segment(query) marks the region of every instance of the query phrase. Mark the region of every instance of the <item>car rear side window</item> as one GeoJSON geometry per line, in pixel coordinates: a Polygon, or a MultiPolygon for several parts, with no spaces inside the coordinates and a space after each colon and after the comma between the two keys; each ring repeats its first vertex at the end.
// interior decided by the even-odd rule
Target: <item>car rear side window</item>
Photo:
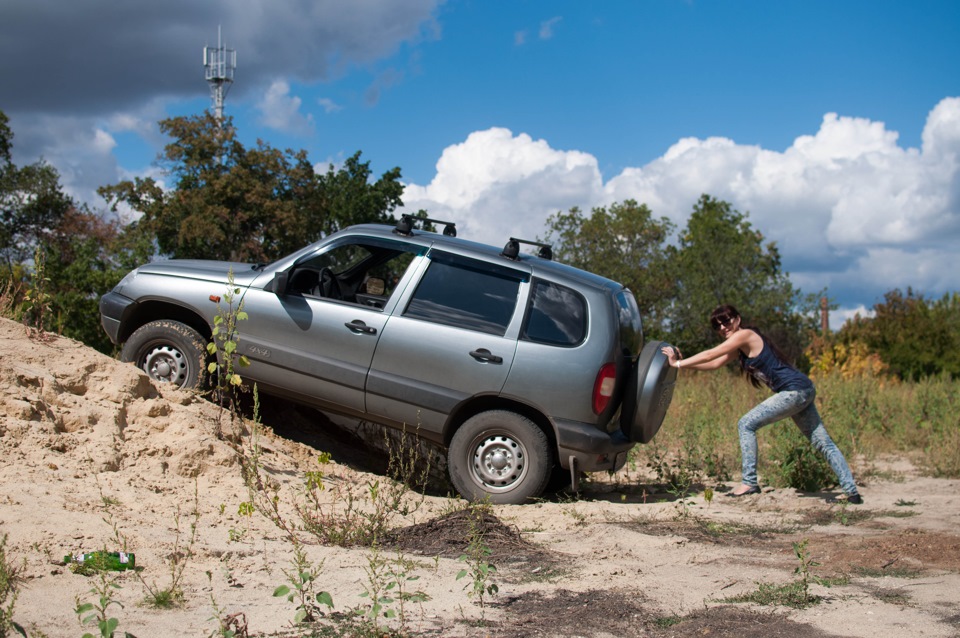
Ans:
{"type": "Polygon", "coordinates": [[[586,334],[587,326],[586,302],[582,296],[571,288],[550,282],[534,279],[526,322],[521,338],[530,341],[561,346],[573,346],[582,342],[586,334]]]}
{"type": "Polygon", "coordinates": [[[523,279],[523,273],[444,253],[431,253],[431,262],[403,316],[501,336],[505,334],[508,325],[515,311],[520,283],[523,279]]]}

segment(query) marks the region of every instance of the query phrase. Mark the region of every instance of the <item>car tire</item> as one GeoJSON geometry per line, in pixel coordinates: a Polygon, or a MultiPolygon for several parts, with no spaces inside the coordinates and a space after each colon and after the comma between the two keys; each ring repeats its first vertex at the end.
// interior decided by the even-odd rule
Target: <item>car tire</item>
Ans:
{"type": "Polygon", "coordinates": [[[631,371],[623,401],[620,420],[622,433],[632,442],[647,443],[652,440],[659,430],[672,399],[677,376],[677,368],[670,366],[667,357],[662,353],[661,348],[670,346],[665,342],[649,342],[643,349],[631,371]]]}
{"type": "Polygon", "coordinates": [[[181,388],[200,388],[206,379],[205,361],[207,357],[206,342],[200,333],[193,328],[180,322],[169,320],[156,320],[143,325],[135,331],[125,343],[121,352],[121,361],[133,363],[155,381],[163,383],[171,383],[181,388]]]}
{"type": "Polygon", "coordinates": [[[547,436],[538,426],[528,419],[514,412],[496,410],[477,414],[466,421],[453,436],[448,452],[448,468],[451,481],[461,495],[471,501],[481,501],[486,499],[495,504],[519,504],[540,496],[546,486],[554,465],[547,436]]]}

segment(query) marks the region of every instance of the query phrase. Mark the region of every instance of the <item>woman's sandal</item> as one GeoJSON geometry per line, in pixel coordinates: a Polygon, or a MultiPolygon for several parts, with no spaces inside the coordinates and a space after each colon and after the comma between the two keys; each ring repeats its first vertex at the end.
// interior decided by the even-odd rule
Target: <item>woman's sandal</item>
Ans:
{"type": "Polygon", "coordinates": [[[732,491],[727,493],[727,497],[740,497],[755,494],[761,493],[761,489],[757,486],[750,486],[747,490],[741,493],[736,493],[732,491]]]}

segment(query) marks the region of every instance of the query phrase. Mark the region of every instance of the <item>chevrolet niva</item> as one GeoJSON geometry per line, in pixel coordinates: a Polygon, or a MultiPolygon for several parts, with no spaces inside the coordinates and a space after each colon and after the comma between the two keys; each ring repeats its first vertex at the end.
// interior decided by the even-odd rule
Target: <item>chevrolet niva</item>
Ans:
{"type": "Polygon", "coordinates": [[[242,372],[244,380],[264,392],[319,409],[414,432],[446,449],[449,478],[462,497],[502,504],[521,503],[539,496],[554,479],[569,476],[575,485],[581,472],[621,469],[633,445],[650,441],[659,429],[672,397],[676,374],[660,350],[663,342],[644,343],[639,310],[632,291],[614,281],[552,261],[548,245],[511,238],[503,249],[457,238],[453,224],[446,224],[443,234],[418,230],[420,218],[403,215],[396,225],[365,224],[346,228],[269,265],[199,260],[170,260],[148,263],[130,272],[100,301],[101,323],[113,342],[122,345],[121,360],[134,363],[154,380],[188,388],[202,386],[220,297],[232,276],[248,318],[239,325],[238,351],[251,362],[242,372]],[[521,243],[540,248],[538,256],[520,251],[521,243]]]}

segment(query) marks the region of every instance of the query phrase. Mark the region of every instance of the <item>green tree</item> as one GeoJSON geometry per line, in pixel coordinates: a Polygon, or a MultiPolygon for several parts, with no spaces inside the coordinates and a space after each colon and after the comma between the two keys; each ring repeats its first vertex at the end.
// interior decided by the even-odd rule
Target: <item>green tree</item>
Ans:
{"type": "Polygon", "coordinates": [[[38,264],[33,262],[37,256],[42,257],[45,282],[45,328],[82,341],[105,352],[111,352],[112,346],[99,325],[98,299],[113,287],[123,274],[137,263],[143,263],[153,247],[123,235],[117,222],[107,222],[102,217],[76,205],[71,198],[63,193],[56,170],[44,161],[18,168],[10,160],[13,136],[8,126],[6,115],[0,112],[0,278],[26,286],[38,264]]]}
{"type": "Polygon", "coordinates": [[[100,215],[83,209],[71,208],[61,219],[44,243],[46,267],[45,271],[50,280],[53,329],[60,334],[79,340],[105,353],[113,352],[114,347],[100,325],[99,302],[101,296],[112,289],[125,273],[148,258],[153,246],[132,242],[131,237],[124,233],[118,221],[107,221],[100,215]]]}
{"type": "Polygon", "coordinates": [[[635,294],[642,315],[647,338],[664,334],[664,312],[673,294],[674,283],[667,267],[665,243],[674,227],[666,217],[654,218],[649,208],[631,199],[605,207],[594,207],[588,217],[577,207],[550,216],[547,221],[548,231],[544,241],[552,244],[555,260],[610,278],[624,284],[635,294]]]}
{"type": "Polygon", "coordinates": [[[172,181],[172,190],[164,190],[153,178],[138,179],[100,188],[99,192],[115,208],[122,202],[143,215],[138,222],[138,232],[154,236],[161,253],[178,258],[228,259],[235,261],[271,261],[345,226],[360,221],[389,221],[389,213],[401,204],[400,170],[395,168],[371,184],[369,164],[361,162],[359,152],[347,160],[338,172],[331,167],[326,174],[317,174],[304,151],[278,151],[259,141],[254,149],[246,149],[238,140],[230,117],[220,123],[209,114],[172,118],[160,122],[161,131],[172,138],[162,157],[163,168],[172,181]]]}
{"type": "Polygon", "coordinates": [[[804,298],[782,270],[779,252],[774,242],[766,242],[762,233],[754,229],[745,215],[733,209],[729,203],[702,194],[680,236],[678,246],[668,249],[677,289],[671,308],[670,332],[675,342],[691,354],[717,344],[717,339],[708,322],[711,311],[720,304],[733,304],[741,313],[747,324],[758,326],[792,358],[798,359],[809,338],[809,331],[816,328],[816,294],[804,298]]]}
{"type": "Polygon", "coordinates": [[[62,192],[57,171],[50,165],[42,161],[19,168],[11,162],[14,132],[9,128],[7,116],[0,110],[0,262],[3,276],[7,278],[14,277],[18,267],[32,259],[35,251],[61,219],[74,205],[73,201],[62,192]]]}
{"type": "Polygon", "coordinates": [[[884,294],[884,301],[874,305],[874,318],[857,318],[846,323],[836,335],[838,341],[845,344],[861,342],[874,352],[901,378],[912,379],[945,373],[955,377],[960,376],[960,293],[950,293],[937,300],[930,301],[908,288],[905,294],[897,288],[884,294]]]}
{"type": "Polygon", "coordinates": [[[9,117],[0,109],[0,177],[4,174],[6,168],[11,162],[11,153],[13,133],[9,126],[9,117]]]}

